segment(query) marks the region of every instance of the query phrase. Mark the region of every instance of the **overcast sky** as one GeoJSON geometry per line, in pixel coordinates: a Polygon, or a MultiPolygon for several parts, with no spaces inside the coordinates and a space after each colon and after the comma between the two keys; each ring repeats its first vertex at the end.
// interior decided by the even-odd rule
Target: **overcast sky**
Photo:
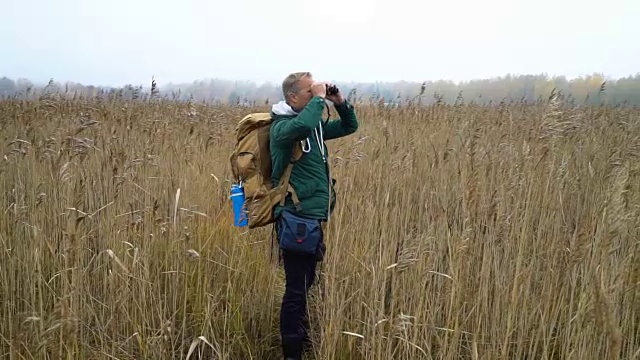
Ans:
{"type": "Polygon", "coordinates": [[[98,85],[148,84],[154,75],[158,83],[185,82],[206,78],[222,78],[280,82],[288,72],[311,70],[317,79],[346,81],[461,80],[525,73],[576,76],[598,72],[615,78],[640,72],[640,0],[453,0],[323,0],[181,0],[0,0],[0,76],[25,77],[40,82],[50,79],[98,85]]]}

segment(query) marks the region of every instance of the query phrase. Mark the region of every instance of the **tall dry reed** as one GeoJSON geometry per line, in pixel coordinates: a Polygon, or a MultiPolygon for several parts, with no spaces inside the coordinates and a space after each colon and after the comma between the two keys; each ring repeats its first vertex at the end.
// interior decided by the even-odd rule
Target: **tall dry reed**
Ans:
{"type": "MultiPolygon", "coordinates": [[[[640,111],[621,107],[568,107],[556,93],[547,102],[530,105],[515,103],[480,106],[463,102],[394,109],[371,105],[357,107],[361,126],[357,134],[330,143],[332,172],[338,180],[338,206],[328,226],[328,255],[309,304],[316,348],[310,359],[640,359],[640,111]]],[[[275,359],[279,358],[278,314],[283,288],[283,271],[271,256],[271,228],[248,232],[232,227],[228,195],[230,154],[235,123],[248,112],[266,110],[171,102],[163,100],[65,99],[50,97],[40,99],[0,101],[0,131],[3,146],[0,162],[0,345],[2,356],[12,359],[275,359]]]]}

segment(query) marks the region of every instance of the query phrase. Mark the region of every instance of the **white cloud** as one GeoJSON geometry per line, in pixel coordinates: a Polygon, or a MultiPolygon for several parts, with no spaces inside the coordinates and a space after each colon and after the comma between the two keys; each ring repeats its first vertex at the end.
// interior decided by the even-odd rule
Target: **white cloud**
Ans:
{"type": "Polygon", "coordinates": [[[0,55],[0,75],[46,80],[50,78],[102,84],[147,83],[154,74],[159,82],[187,82],[206,77],[217,77],[279,81],[290,71],[310,70],[320,78],[336,80],[417,80],[446,78],[456,80],[503,75],[507,73],[536,73],[563,74],[571,77],[599,71],[616,77],[638,72],[636,59],[640,58],[639,29],[635,22],[640,15],[640,3],[630,0],[610,0],[604,5],[594,0],[540,0],[535,2],[518,0],[462,0],[451,2],[403,0],[328,0],[320,2],[305,0],[237,0],[225,1],[185,0],[181,2],[162,0],[113,0],[108,2],[25,0],[18,1],[0,0],[0,55]]]}

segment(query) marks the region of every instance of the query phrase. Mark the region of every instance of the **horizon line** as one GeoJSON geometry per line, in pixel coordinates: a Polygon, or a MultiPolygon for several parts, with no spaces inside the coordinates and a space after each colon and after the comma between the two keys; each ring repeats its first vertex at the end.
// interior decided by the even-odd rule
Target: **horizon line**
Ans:
{"type": "MultiPolygon", "coordinates": [[[[480,77],[458,80],[447,78],[415,80],[411,79],[381,80],[346,80],[334,79],[326,81],[339,83],[358,84],[370,84],[385,83],[389,84],[400,83],[413,83],[420,84],[425,82],[427,83],[446,82],[458,85],[476,81],[497,80],[503,80],[507,77],[540,76],[545,76],[550,79],[559,78],[564,78],[568,81],[575,80],[592,76],[602,76],[605,81],[616,81],[640,76],[640,71],[635,73],[617,77],[605,75],[603,72],[595,72],[571,77],[566,75],[556,74],[551,75],[545,72],[535,73],[505,73],[501,75],[486,77],[480,77]]],[[[190,80],[160,82],[154,75],[149,76],[148,81],[144,83],[125,82],[119,85],[111,84],[100,84],[76,81],[68,78],[62,80],[51,77],[47,80],[33,80],[25,76],[16,76],[0,75],[0,78],[6,78],[13,81],[22,80],[26,80],[36,85],[47,85],[52,79],[54,83],[63,84],[68,83],[79,84],[84,86],[105,87],[121,87],[129,85],[136,86],[149,86],[154,79],[159,87],[161,84],[172,85],[184,85],[191,84],[198,81],[208,81],[215,80],[231,82],[244,82],[255,83],[258,87],[267,84],[271,84],[276,86],[280,85],[280,81],[268,80],[261,80],[245,78],[237,78],[214,76],[195,78],[190,80]]]]}

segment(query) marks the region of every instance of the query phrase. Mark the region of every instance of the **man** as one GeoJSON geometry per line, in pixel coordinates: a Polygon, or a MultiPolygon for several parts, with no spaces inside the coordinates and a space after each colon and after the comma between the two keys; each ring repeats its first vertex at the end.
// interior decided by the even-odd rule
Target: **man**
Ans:
{"type": "MultiPolygon", "coordinates": [[[[270,132],[270,148],[272,159],[272,181],[276,187],[287,165],[290,161],[293,147],[296,142],[302,142],[303,153],[301,158],[295,162],[290,177],[290,183],[296,195],[288,194],[284,206],[275,206],[276,228],[281,229],[284,210],[314,221],[321,225],[328,220],[335,204],[334,182],[329,173],[329,158],[324,140],[328,140],[343,137],[353,133],[358,129],[358,123],[353,106],[349,104],[337,88],[314,80],[310,72],[297,72],[286,77],[282,85],[284,100],[273,105],[272,110],[273,121],[270,132]],[[325,99],[330,100],[335,106],[340,118],[324,122],[322,117],[325,106],[325,99]],[[299,202],[296,207],[293,198],[299,202]],[[334,92],[327,93],[327,89],[334,92]]],[[[284,359],[300,359],[304,342],[308,340],[306,317],[307,307],[307,293],[314,281],[317,261],[322,261],[325,247],[323,239],[322,226],[320,226],[320,242],[316,254],[296,252],[281,249],[286,279],[285,292],[282,303],[280,319],[280,328],[284,359]]],[[[291,236],[278,231],[280,240],[280,235],[291,236]]]]}

